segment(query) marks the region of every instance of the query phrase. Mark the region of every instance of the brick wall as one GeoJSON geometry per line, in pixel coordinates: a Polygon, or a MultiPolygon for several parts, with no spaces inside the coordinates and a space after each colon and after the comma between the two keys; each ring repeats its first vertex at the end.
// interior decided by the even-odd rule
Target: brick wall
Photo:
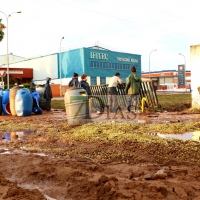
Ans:
{"type": "MultiPolygon", "coordinates": [[[[53,96],[54,97],[60,97],[60,84],[50,84],[53,96]]],[[[70,86],[64,85],[62,87],[62,95],[63,97],[66,91],[69,87],[70,86]]]]}

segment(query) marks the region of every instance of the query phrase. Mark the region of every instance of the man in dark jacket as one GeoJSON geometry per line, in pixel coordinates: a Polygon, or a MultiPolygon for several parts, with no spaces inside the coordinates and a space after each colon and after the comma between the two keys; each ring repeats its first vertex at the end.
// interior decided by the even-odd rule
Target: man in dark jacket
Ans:
{"type": "Polygon", "coordinates": [[[141,78],[137,75],[136,71],[136,67],[134,65],[131,69],[131,71],[132,73],[128,76],[125,89],[127,96],[127,110],[130,112],[131,109],[130,109],[132,105],[132,99],[134,99],[134,112],[137,112],[138,104],[138,97],[140,89],[141,82],[141,78]]]}
{"type": "Polygon", "coordinates": [[[74,72],[74,75],[72,79],[69,83],[69,87],[76,88],[80,86],[78,79],[78,74],[74,72]]]}
{"type": "Polygon", "coordinates": [[[51,78],[49,77],[47,77],[46,80],[46,82],[44,90],[44,99],[46,99],[46,109],[47,111],[51,110],[51,99],[53,98],[52,91],[50,85],[51,78]]]}

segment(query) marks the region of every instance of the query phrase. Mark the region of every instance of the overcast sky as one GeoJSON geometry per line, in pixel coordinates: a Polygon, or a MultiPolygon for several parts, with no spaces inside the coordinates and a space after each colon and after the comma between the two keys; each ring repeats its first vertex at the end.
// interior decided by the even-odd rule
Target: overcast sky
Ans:
{"type": "MultiPolygon", "coordinates": [[[[142,55],[142,71],[149,71],[149,56],[150,58],[150,71],[178,69],[178,64],[184,64],[184,56],[186,61],[186,69],[190,70],[190,46],[200,44],[200,0],[95,0],[0,0],[0,11],[3,11],[7,16],[12,12],[12,16],[8,18],[9,46],[9,53],[23,57],[32,57],[48,55],[49,54],[59,52],[61,44],[62,51],[82,47],[97,45],[113,50],[142,55]],[[21,14],[13,13],[21,10],[21,14]],[[184,55],[180,57],[179,53],[184,55]],[[62,36],[64,38],[61,43],[62,36]]],[[[0,44],[0,55],[5,55],[7,52],[7,33],[5,29],[5,38],[0,44]]],[[[0,13],[0,20],[7,26],[5,14],[0,13]]]]}

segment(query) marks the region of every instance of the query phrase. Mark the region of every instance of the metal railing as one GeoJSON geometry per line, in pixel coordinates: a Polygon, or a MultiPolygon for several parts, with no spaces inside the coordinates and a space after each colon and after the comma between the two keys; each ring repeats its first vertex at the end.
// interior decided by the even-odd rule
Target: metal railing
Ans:
{"type": "MultiPolygon", "coordinates": [[[[154,109],[155,107],[160,108],[160,105],[159,105],[157,96],[155,88],[151,80],[147,79],[148,80],[143,79],[145,80],[142,80],[141,85],[139,96],[139,104],[141,107],[141,102],[142,98],[146,98],[145,105],[145,107],[149,108],[153,107],[154,109]]],[[[108,105],[108,85],[104,84],[105,85],[100,85],[90,86],[91,91],[93,99],[93,105],[97,107],[104,107],[108,105]]],[[[127,96],[125,92],[125,83],[121,84],[123,85],[118,85],[117,89],[118,95],[118,103],[121,108],[123,108],[127,106],[127,96]]]]}

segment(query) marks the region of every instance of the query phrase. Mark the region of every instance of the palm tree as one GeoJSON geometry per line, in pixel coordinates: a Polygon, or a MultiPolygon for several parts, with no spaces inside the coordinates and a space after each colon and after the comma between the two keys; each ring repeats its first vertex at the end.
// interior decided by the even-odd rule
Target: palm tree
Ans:
{"type": "Polygon", "coordinates": [[[4,36],[3,28],[4,29],[7,27],[5,25],[1,23],[2,18],[1,20],[0,18],[0,42],[1,42],[4,36]]]}

